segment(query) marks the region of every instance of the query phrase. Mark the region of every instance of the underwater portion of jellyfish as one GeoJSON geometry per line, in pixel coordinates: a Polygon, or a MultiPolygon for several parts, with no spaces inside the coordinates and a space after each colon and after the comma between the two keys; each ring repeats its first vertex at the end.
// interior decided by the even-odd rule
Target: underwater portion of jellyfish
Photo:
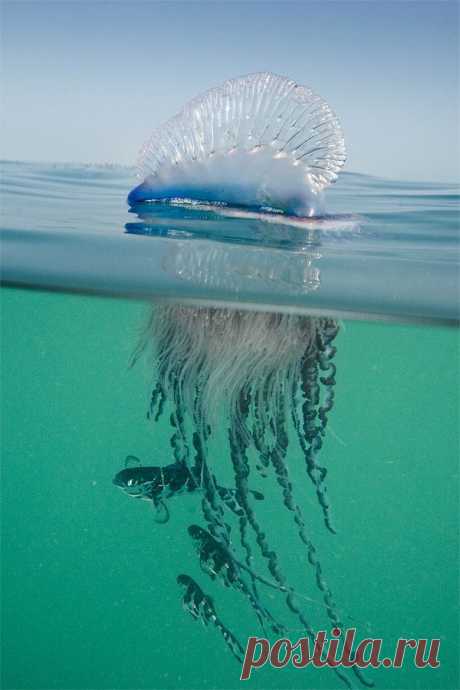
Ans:
{"type": "MultiPolygon", "coordinates": [[[[175,407],[170,419],[174,430],[171,443],[176,462],[185,463],[202,489],[207,482],[212,493],[219,493],[206,459],[206,443],[213,426],[223,419],[229,421],[229,452],[236,473],[244,459],[235,451],[254,446],[259,456],[258,469],[262,471],[273,462],[281,486],[287,477],[280,466],[287,449],[286,426],[292,420],[305,460],[305,470],[314,487],[328,530],[334,532],[325,482],[327,471],[319,462],[319,452],[321,448],[329,414],[334,402],[335,373],[333,341],[339,329],[335,320],[282,313],[256,312],[223,308],[156,304],[134,357],[134,362],[149,345],[154,345],[158,379],[154,387],[150,404],[149,416],[159,419],[168,399],[175,407]]],[[[236,483],[236,495],[241,495],[241,488],[236,483]]]]}
{"type": "MultiPolygon", "coordinates": [[[[334,404],[336,336],[339,326],[333,319],[283,313],[256,312],[214,307],[199,307],[174,304],[156,304],[135,355],[134,361],[148,348],[153,347],[155,380],[148,412],[149,417],[158,421],[168,412],[171,429],[171,453],[176,464],[164,468],[164,485],[168,487],[170,467],[181,468],[182,476],[193,477],[193,491],[200,495],[204,526],[192,525],[187,528],[197,550],[201,569],[210,577],[237,591],[253,610],[263,631],[286,635],[288,623],[270,612],[261,590],[276,590],[285,600],[287,615],[296,617],[302,629],[313,641],[316,629],[311,612],[322,606],[332,628],[345,629],[325,575],[302,507],[297,500],[287,461],[288,443],[293,430],[304,459],[305,476],[312,487],[328,531],[335,532],[326,485],[327,471],[320,459],[328,418],[334,404]],[[293,586],[275,548],[276,534],[271,539],[268,526],[258,519],[257,503],[264,497],[252,487],[259,475],[273,477],[279,487],[282,502],[290,515],[316,584],[317,598],[306,595],[293,586]],[[227,427],[228,447],[217,457],[208,451],[212,436],[223,424],[227,427]],[[223,489],[216,479],[221,463],[230,463],[234,484],[223,489]],[[266,574],[254,570],[254,555],[257,550],[265,563],[266,574]]],[[[343,670],[333,669],[348,687],[352,687],[343,670]]],[[[362,683],[369,684],[354,666],[353,671],[362,683]]]]}
{"type": "MultiPolygon", "coordinates": [[[[321,452],[335,395],[337,321],[327,317],[165,302],[155,304],[133,357],[133,363],[148,352],[152,358],[153,385],[147,417],[170,425],[171,464],[164,467],[143,467],[131,457],[126,468],[117,475],[113,482],[130,495],[152,501],[159,522],[167,522],[169,498],[186,492],[200,496],[202,524],[184,525],[195,547],[202,572],[246,601],[264,633],[287,635],[293,622],[313,641],[317,630],[314,613],[320,607],[331,628],[344,629],[343,621],[322,568],[310,526],[296,493],[287,459],[289,444],[294,443],[302,460],[306,481],[312,488],[327,531],[335,533],[321,452]],[[312,596],[296,586],[275,547],[276,537],[260,517],[259,507],[266,502],[256,487],[257,478],[270,476],[278,487],[280,499],[290,517],[315,588],[312,596]],[[224,426],[227,443],[218,456],[210,452],[210,443],[224,426]],[[268,590],[284,601],[282,614],[270,611],[264,596],[268,590]],[[217,480],[224,463],[233,481],[224,486],[217,480]]],[[[228,223],[236,208],[268,218],[286,219],[286,232],[294,232],[300,219],[323,213],[322,189],[334,180],[345,159],[343,136],[335,115],[321,97],[289,80],[266,73],[228,81],[187,105],[182,112],[155,133],[141,151],[140,174],[146,179],[127,197],[135,212],[137,203],[144,214],[146,202],[196,208],[197,203],[221,210],[228,223]]],[[[183,605],[193,617],[218,628],[237,660],[244,654],[240,642],[218,617],[213,601],[197,582],[183,572],[177,580],[185,589],[183,605]]],[[[302,276],[299,289],[315,290],[319,287],[318,273],[312,273],[313,248],[308,246],[299,249],[288,274],[302,276]]],[[[175,268],[196,281],[213,255],[200,257],[183,243],[175,268]]],[[[353,676],[363,685],[371,685],[355,666],[351,670],[331,669],[344,684],[351,689],[353,676]]],[[[238,267],[230,265],[226,269],[238,272],[238,267]]],[[[287,267],[277,267],[284,275],[287,267]]]]}

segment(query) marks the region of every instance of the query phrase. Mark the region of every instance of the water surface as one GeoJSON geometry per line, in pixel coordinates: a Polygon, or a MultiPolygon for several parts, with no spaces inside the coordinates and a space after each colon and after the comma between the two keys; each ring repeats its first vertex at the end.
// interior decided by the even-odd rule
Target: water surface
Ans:
{"type": "Polygon", "coordinates": [[[458,321],[459,305],[458,185],[396,182],[345,172],[327,193],[328,221],[313,222],[305,229],[243,217],[225,217],[219,212],[145,204],[129,214],[125,194],[136,182],[132,168],[39,164],[3,163],[2,265],[3,281],[12,285],[42,287],[135,297],[177,298],[245,307],[282,308],[305,312],[449,322],[458,321]]]}

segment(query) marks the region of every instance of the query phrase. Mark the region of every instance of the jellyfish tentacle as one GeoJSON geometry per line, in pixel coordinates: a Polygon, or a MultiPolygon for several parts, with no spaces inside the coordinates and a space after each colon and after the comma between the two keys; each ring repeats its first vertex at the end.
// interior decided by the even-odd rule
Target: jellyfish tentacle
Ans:
{"type": "Polygon", "coordinates": [[[255,534],[257,542],[262,554],[267,561],[268,568],[275,580],[282,588],[286,585],[280,576],[276,554],[269,546],[265,535],[257,521],[253,510],[248,501],[248,491],[247,478],[248,470],[245,462],[240,457],[241,453],[236,440],[231,432],[230,436],[231,454],[235,473],[236,493],[237,499],[246,514],[249,523],[255,534]]]}
{"type": "MultiPolygon", "coordinates": [[[[230,453],[235,477],[236,497],[246,516],[249,524],[253,530],[259,547],[263,556],[267,561],[268,569],[280,587],[285,588],[285,582],[278,565],[278,560],[275,552],[270,548],[265,534],[261,528],[256,518],[255,513],[248,500],[249,496],[248,479],[250,470],[248,460],[246,454],[247,445],[243,443],[240,435],[235,427],[231,426],[229,431],[230,453]]],[[[240,409],[240,416],[247,414],[247,405],[242,393],[237,405],[240,409]]]]}
{"type": "Polygon", "coordinates": [[[202,507],[204,516],[208,523],[211,534],[228,546],[230,542],[230,526],[225,522],[223,505],[227,506],[234,514],[241,516],[236,500],[229,492],[218,486],[215,478],[209,469],[206,459],[206,443],[210,433],[210,427],[203,412],[202,397],[202,381],[196,385],[193,415],[196,429],[193,434],[192,443],[195,450],[195,456],[193,470],[193,475],[198,483],[198,476],[203,493],[202,507]]]}
{"type": "MultiPolygon", "coordinates": [[[[264,558],[267,560],[268,568],[277,583],[284,592],[286,589],[286,582],[279,567],[278,560],[276,554],[270,547],[265,534],[258,523],[254,511],[250,505],[248,499],[248,486],[249,466],[245,452],[246,448],[241,444],[240,439],[235,429],[231,427],[229,431],[229,437],[232,463],[234,468],[237,499],[246,514],[248,522],[254,531],[258,545],[264,558]]],[[[293,602],[293,591],[287,590],[287,600],[289,608],[295,613],[299,613],[299,611],[293,602]]],[[[314,638],[314,632],[310,625],[306,620],[302,620],[301,622],[314,638]]],[[[242,404],[243,409],[245,405],[243,399],[242,404]]]]}
{"type": "MultiPolygon", "coordinates": [[[[168,354],[171,350],[174,337],[174,332],[171,323],[160,340],[158,346],[159,357],[158,368],[158,378],[156,384],[152,390],[151,397],[147,414],[148,419],[154,418],[155,423],[159,420],[163,412],[167,397],[165,384],[168,380],[168,371],[170,368],[168,354]]],[[[157,317],[155,308],[152,312],[136,349],[132,356],[130,366],[133,367],[141,355],[146,349],[150,334],[154,331],[157,317]]]]}
{"type": "MultiPolygon", "coordinates": [[[[284,505],[294,514],[294,520],[297,526],[300,539],[306,546],[308,560],[315,570],[315,577],[318,588],[321,592],[328,617],[332,625],[340,630],[344,629],[344,625],[340,618],[329,586],[323,574],[322,568],[315,547],[307,533],[305,521],[300,508],[293,498],[292,485],[289,479],[289,474],[284,459],[287,453],[287,436],[285,428],[284,399],[279,404],[278,424],[275,433],[278,443],[271,456],[272,462],[278,482],[282,488],[284,505]]],[[[364,686],[373,687],[374,683],[368,680],[355,665],[351,668],[356,677],[364,686]]]]}
{"type": "Polygon", "coordinates": [[[248,521],[244,513],[239,517],[240,540],[245,552],[245,563],[240,564],[250,577],[251,583],[251,591],[246,585],[240,576],[238,579],[239,583],[243,587],[242,591],[246,595],[257,614],[263,631],[265,632],[264,621],[265,616],[272,630],[276,634],[285,634],[286,630],[285,626],[277,621],[268,610],[267,608],[262,606],[257,585],[257,579],[264,584],[272,585],[252,571],[252,552],[247,534],[248,521]]]}
{"type": "Polygon", "coordinates": [[[216,575],[215,568],[225,577],[235,578],[238,570],[241,569],[245,571],[253,577],[259,582],[277,591],[286,592],[292,591],[298,597],[319,605],[324,607],[324,602],[320,602],[299,593],[287,586],[282,586],[275,582],[268,580],[257,573],[246,564],[237,559],[228,544],[224,544],[216,537],[206,530],[195,525],[189,526],[189,533],[198,545],[201,564],[207,567],[212,562],[211,574],[216,575]],[[232,575],[227,574],[231,571],[232,575]]]}
{"type": "MultiPolygon", "coordinates": [[[[250,578],[251,582],[251,590],[245,594],[255,602],[251,604],[259,617],[258,612],[261,609],[270,622],[272,630],[277,634],[284,634],[286,631],[285,627],[274,618],[267,609],[260,604],[260,596],[257,585],[257,581],[278,591],[282,591],[279,586],[265,579],[253,571],[252,566],[252,561],[253,557],[250,543],[247,534],[248,521],[243,510],[234,496],[227,496],[223,499],[225,504],[238,518],[238,523],[240,535],[240,542],[245,553],[245,563],[237,561],[229,554],[233,565],[241,568],[246,571],[250,578]]],[[[259,618],[259,621],[265,634],[264,620],[259,618]]],[[[241,584],[246,587],[245,583],[241,584]]]]}
{"type": "Polygon", "coordinates": [[[202,488],[203,492],[202,505],[203,514],[208,524],[211,534],[219,540],[226,544],[230,543],[230,526],[225,521],[224,512],[214,476],[210,471],[206,462],[205,449],[205,442],[201,434],[196,431],[193,434],[192,442],[196,453],[195,468],[199,466],[202,479],[202,488]]]}
{"type": "Polygon", "coordinates": [[[321,433],[323,436],[328,422],[328,416],[334,405],[335,397],[335,383],[336,367],[333,361],[337,351],[337,347],[330,345],[339,332],[339,324],[333,320],[324,320],[323,326],[318,332],[319,367],[325,373],[320,378],[320,383],[326,387],[324,403],[320,406],[318,414],[321,424],[321,433]]]}
{"type": "Polygon", "coordinates": [[[335,394],[334,390],[335,382],[336,366],[331,362],[325,363],[323,358],[321,358],[320,363],[321,369],[327,369],[329,372],[328,376],[324,376],[320,377],[320,382],[326,387],[326,391],[324,401],[319,409],[318,414],[321,424],[321,432],[323,436],[328,422],[328,415],[334,406],[335,394]]]}
{"type": "Polygon", "coordinates": [[[322,439],[319,433],[319,428],[316,424],[317,411],[320,397],[320,389],[318,377],[318,364],[314,358],[309,357],[304,360],[301,370],[301,387],[303,395],[302,413],[303,417],[303,435],[307,443],[305,455],[307,466],[307,473],[315,487],[318,501],[322,509],[325,526],[334,534],[335,530],[331,523],[330,512],[330,505],[327,495],[327,489],[324,484],[327,474],[327,469],[318,462],[318,456],[322,446],[322,439]]]}
{"type": "Polygon", "coordinates": [[[329,346],[339,329],[333,329],[333,320],[327,320],[324,326],[324,320],[319,320],[316,325],[317,333],[315,346],[312,350],[310,345],[306,350],[300,366],[300,388],[303,400],[301,408],[302,412],[302,423],[296,406],[297,390],[293,394],[294,402],[291,413],[294,425],[306,462],[307,473],[316,490],[317,499],[322,509],[324,522],[329,532],[336,533],[331,520],[330,505],[325,484],[327,469],[318,462],[318,456],[323,443],[323,437],[327,421],[327,415],[332,407],[334,399],[333,388],[334,378],[329,386],[327,377],[323,377],[325,381],[320,380],[319,373],[320,367],[325,367],[328,371],[334,365],[328,360],[335,355],[335,349],[329,346]],[[321,406],[321,383],[327,386],[328,396],[326,402],[321,406]],[[321,338],[324,330],[324,345],[321,338]]]}
{"type": "Polygon", "coordinates": [[[197,366],[198,380],[195,390],[193,410],[193,418],[195,425],[195,430],[192,435],[192,445],[195,451],[193,466],[190,462],[190,455],[185,424],[184,399],[181,382],[184,375],[185,362],[181,361],[177,371],[172,370],[170,374],[171,378],[170,385],[173,391],[173,397],[175,405],[174,412],[171,418],[171,424],[176,430],[170,440],[176,460],[186,464],[190,472],[191,477],[196,487],[203,490],[202,508],[212,532],[229,541],[229,526],[225,523],[220,492],[213,475],[209,470],[206,460],[206,443],[210,433],[210,428],[202,411],[201,396],[202,388],[199,379],[201,364],[197,366]]]}
{"type": "Polygon", "coordinates": [[[248,599],[249,603],[255,612],[265,634],[265,623],[268,623],[275,634],[283,634],[286,630],[284,626],[276,620],[262,604],[260,598],[256,585],[256,581],[258,580],[278,590],[277,586],[265,580],[253,572],[249,565],[245,568],[243,564],[233,558],[231,554],[227,550],[228,561],[220,564],[220,568],[215,567],[223,574],[222,579],[225,585],[233,587],[242,593],[248,599]],[[252,585],[252,592],[243,579],[238,569],[243,568],[250,577],[252,585]]]}
{"type": "Polygon", "coordinates": [[[265,632],[265,623],[269,624],[272,631],[276,634],[284,634],[288,631],[283,624],[276,620],[266,607],[262,605],[256,585],[256,580],[251,571],[248,571],[251,577],[252,585],[252,592],[240,575],[238,578],[236,588],[240,590],[247,598],[250,604],[255,611],[263,631],[265,632]]]}
{"type": "Polygon", "coordinates": [[[147,419],[151,419],[153,418],[156,423],[161,416],[163,412],[166,399],[166,395],[163,387],[158,381],[152,391],[148,409],[147,414],[147,419]]]}
{"type": "Polygon", "coordinates": [[[308,596],[300,593],[295,589],[287,585],[283,586],[277,583],[270,581],[252,570],[250,570],[246,564],[238,561],[234,561],[238,566],[249,573],[255,580],[268,587],[282,593],[292,593],[295,597],[324,608],[324,601],[319,601],[308,596]]]}
{"type": "Polygon", "coordinates": [[[169,510],[167,506],[164,501],[160,498],[161,499],[153,499],[152,503],[155,510],[155,521],[160,524],[165,524],[169,521],[170,517],[169,510]]]}
{"type": "MultiPolygon", "coordinates": [[[[173,448],[175,460],[178,462],[185,463],[190,471],[190,452],[187,440],[187,434],[185,424],[185,412],[183,408],[183,397],[181,393],[180,382],[179,377],[175,377],[173,384],[173,391],[174,411],[171,416],[171,424],[175,430],[170,442],[173,448]]],[[[191,475],[194,480],[196,479],[191,471],[191,475]]]]}
{"type": "Polygon", "coordinates": [[[184,462],[183,448],[181,444],[181,437],[179,432],[175,414],[173,412],[170,416],[170,424],[174,431],[170,439],[170,445],[173,451],[173,455],[175,462],[184,462]]]}
{"type": "Polygon", "coordinates": [[[241,569],[254,580],[258,580],[278,591],[279,586],[266,580],[255,573],[249,568],[236,559],[227,545],[223,544],[210,533],[196,525],[191,525],[188,530],[198,550],[200,565],[204,572],[210,576],[213,580],[217,578],[227,587],[232,587],[244,595],[255,612],[265,633],[265,623],[269,624],[274,633],[281,634],[287,629],[278,621],[272,615],[262,603],[257,591],[254,595],[242,576],[241,569]]]}
{"type": "Polygon", "coordinates": [[[285,402],[284,397],[280,392],[277,403],[278,413],[277,420],[274,426],[274,431],[277,443],[271,455],[271,460],[275,473],[277,481],[282,490],[284,506],[293,514],[299,537],[305,546],[309,563],[314,569],[317,586],[322,594],[327,614],[333,626],[341,629],[343,626],[337,613],[331,591],[323,575],[316,549],[308,534],[302,512],[295,500],[287,466],[285,462],[288,446],[288,439],[284,421],[285,417],[285,402]]]}
{"type": "MultiPolygon", "coordinates": [[[[249,596],[253,598],[256,603],[259,599],[259,595],[256,578],[252,570],[252,563],[253,557],[250,543],[247,535],[248,521],[243,509],[239,506],[239,512],[238,519],[240,535],[240,541],[245,553],[245,562],[247,566],[247,571],[251,580],[252,593],[248,592],[249,596]]],[[[257,395],[254,401],[254,409],[255,427],[253,431],[253,437],[255,445],[260,451],[261,458],[263,454],[262,447],[263,442],[261,434],[262,429],[260,425],[260,419],[257,395]],[[258,447],[258,442],[261,445],[258,447]]],[[[279,631],[283,628],[273,619],[276,624],[276,628],[273,629],[275,633],[279,631]]],[[[268,458],[263,457],[262,462],[263,466],[268,466],[268,458]]],[[[263,630],[265,631],[263,620],[259,619],[263,630]]],[[[235,505],[238,507],[238,501],[234,498],[235,505]]]]}
{"type": "MultiPolygon", "coordinates": [[[[257,542],[260,548],[262,554],[267,561],[268,567],[270,572],[279,586],[280,590],[286,592],[286,604],[288,608],[299,620],[306,632],[311,642],[314,644],[316,637],[314,630],[310,623],[296,603],[294,591],[286,586],[286,581],[279,567],[278,560],[275,553],[270,547],[263,532],[257,522],[254,512],[247,502],[247,483],[245,477],[245,471],[235,456],[238,451],[231,438],[230,442],[235,462],[234,466],[236,478],[238,499],[241,503],[243,509],[248,516],[248,521],[255,533],[257,542]]],[[[332,669],[349,690],[352,690],[352,686],[347,676],[336,668],[332,669]]]]}
{"type": "MultiPolygon", "coordinates": [[[[249,523],[255,534],[257,543],[263,556],[267,562],[268,569],[281,589],[286,592],[286,604],[288,608],[298,619],[304,628],[310,641],[314,644],[316,636],[312,626],[296,602],[294,589],[288,587],[285,577],[280,568],[276,554],[270,547],[265,534],[261,528],[256,518],[255,513],[250,504],[248,498],[249,494],[248,489],[249,465],[246,453],[247,447],[238,433],[237,427],[231,426],[229,432],[229,438],[232,464],[234,469],[237,499],[246,514],[249,523]]],[[[248,413],[247,399],[243,391],[237,404],[240,422],[248,413]]],[[[352,684],[346,675],[337,668],[332,668],[333,672],[338,676],[348,689],[352,690],[352,684]]]]}
{"type": "MultiPolygon", "coordinates": [[[[240,541],[245,553],[245,562],[249,568],[252,566],[252,553],[250,544],[247,537],[247,529],[248,523],[243,511],[238,520],[240,535],[240,541]]],[[[247,594],[256,602],[259,598],[256,580],[251,572],[250,576],[251,582],[251,591],[247,594]]],[[[259,613],[257,613],[264,634],[266,634],[263,618],[259,618],[259,613]]]]}
{"type": "Polygon", "coordinates": [[[129,368],[133,368],[149,346],[151,339],[151,335],[156,317],[156,313],[154,309],[150,313],[149,317],[143,328],[135,348],[131,355],[128,365],[129,368]]]}
{"type": "Polygon", "coordinates": [[[262,418],[260,408],[260,397],[257,393],[254,395],[253,414],[253,426],[252,439],[256,448],[261,465],[256,466],[260,474],[265,477],[266,475],[265,471],[269,466],[269,450],[265,442],[265,425],[262,418]]]}

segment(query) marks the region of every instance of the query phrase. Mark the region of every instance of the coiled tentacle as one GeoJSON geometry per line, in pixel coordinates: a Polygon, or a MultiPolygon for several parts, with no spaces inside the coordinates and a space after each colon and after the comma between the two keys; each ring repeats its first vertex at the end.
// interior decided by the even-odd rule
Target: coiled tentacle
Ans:
{"type": "Polygon", "coordinates": [[[158,421],[163,412],[166,398],[163,388],[158,381],[154,387],[153,387],[150,401],[149,406],[147,413],[147,419],[154,418],[154,422],[158,421]]]}
{"type": "Polygon", "coordinates": [[[170,423],[174,430],[170,443],[173,449],[174,457],[177,462],[185,463],[190,470],[190,452],[187,438],[187,434],[185,424],[185,411],[183,407],[183,403],[180,386],[180,379],[176,377],[173,382],[172,389],[173,393],[174,409],[170,419],[170,423]]]}
{"type": "Polygon", "coordinates": [[[265,426],[260,407],[260,392],[254,396],[253,409],[253,415],[254,419],[253,424],[252,438],[256,449],[258,453],[258,458],[261,464],[257,464],[256,467],[262,476],[266,476],[266,470],[269,466],[270,463],[269,456],[270,451],[267,445],[265,438],[266,424],[265,426]]]}
{"type": "MultiPolygon", "coordinates": [[[[240,435],[235,427],[229,429],[229,437],[232,463],[234,469],[237,500],[242,507],[255,534],[262,556],[266,559],[269,570],[275,580],[284,591],[288,590],[286,596],[286,604],[290,611],[297,616],[313,644],[315,639],[315,633],[311,624],[296,603],[294,591],[287,587],[286,579],[281,570],[275,551],[270,548],[265,534],[258,523],[257,519],[248,499],[248,488],[249,466],[246,454],[246,446],[242,444],[240,435]]],[[[248,409],[247,398],[243,392],[238,403],[240,419],[247,415],[248,409]]],[[[334,667],[334,672],[349,689],[353,688],[348,677],[334,667]]]]}
{"type": "Polygon", "coordinates": [[[274,427],[274,431],[277,443],[271,455],[271,460],[278,483],[282,489],[284,506],[294,515],[294,519],[300,539],[306,547],[308,560],[314,569],[317,586],[323,596],[327,614],[333,627],[342,628],[342,624],[338,616],[330,589],[323,575],[321,566],[316,549],[307,532],[305,521],[300,508],[294,499],[292,485],[285,460],[288,446],[288,440],[284,422],[285,416],[285,405],[284,396],[280,393],[278,403],[278,415],[274,427]]]}
{"type": "MultiPolygon", "coordinates": [[[[280,402],[276,428],[274,430],[277,441],[277,445],[270,456],[276,474],[277,480],[283,491],[283,501],[288,510],[294,514],[294,519],[298,529],[299,537],[306,547],[308,560],[314,569],[316,582],[318,588],[322,594],[327,614],[332,626],[340,630],[344,630],[344,625],[338,613],[331,590],[323,574],[323,570],[317,555],[317,551],[307,532],[305,521],[300,508],[294,499],[293,493],[285,458],[287,451],[287,436],[284,424],[285,415],[284,410],[285,404],[283,398],[280,402]]],[[[353,666],[352,669],[355,675],[364,686],[373,687],[374,683],[368,680],[357,666],[353,666]]]]}
{"type": "Polygon", "coordinates": [[[337,347],[330,345],[339,332],[339,326],[334,320],[325,320],[323,327],[318,332],[317,339],[319,356],[318,356],[320,369],[325,373],[320,378],[320,382],[326,389],[323,404],[319,407],[318,416],[320,420],[320,433],[324,436],[329,414],[333,408],[335,396],[335,384],[336,366],[332,361],[337,351],[337,347]]]}
{"type": "MultiPolygon", "coordinates": [[[[238,520],[240,535],[240,541],[245,553],[245,564],[252,570],[252,552],[250,543],[247,537],[247,532],[248,522],[243,510],[238,520]]],[[[256,579],[251,571],[250,575],[251,583],[251,591],[246,595],[256,602],[259,600],[259,596],[256,579]]],[[[263,617],[258,614],[259,621],[265,634],[265,627],[263,617]]]]}
{"type": "Polygon", "coordinates": [[[325,524],[328,530],[335,534],[336,532],[331,519],[329,499],[327,495],[327,488],[324,483],[327,475],[327,469],[319,463],[318,456],[323,444],[323,437],[327,422],[327,416],[334,404],[335,366],[331,361],[337,351],[330,344],[337,334],[338,330],[337,324],[331,320],[320,320],[317,330],[315,348],[307,348],[301,363],[300,370],[301,383],[300,388],[303,396],[302,411],[302,423],[296,406],[296,391],[293,392],[294,403],[291,412],[294,425],[305,458],[307,473],[316,490],[317,498],[322,510],[325,524]],[[326,387],[325,401],[321,404],[321,383],[326,387]],[[330,374],[320,378],[319,373],[320,369],[330,374]]]}
{"type": "Polygon", "coordinates": [[[230,525],[226,522],[222,502],[219,496],[214,476],[210,472],[206,461],[204,439],[198,432],[194,432],[193,437],[193,443],[196,453],[196,463],[201,469],[202,487],[203,491],[202,508],[204,516],[208,524],[209,530],[214,537],[226,544],[230,542],[230,525]]]}

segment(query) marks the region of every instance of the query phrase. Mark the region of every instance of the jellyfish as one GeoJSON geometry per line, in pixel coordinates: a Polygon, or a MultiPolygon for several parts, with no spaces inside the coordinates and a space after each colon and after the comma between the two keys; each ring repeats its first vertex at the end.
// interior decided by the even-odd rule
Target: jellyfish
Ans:
{"type": "MultiPolygon", "coordinates": [[[[273,310],[252,310],[216,304],[196,304],[170,300],[155,303],[133,356],[133,363],[148,352],[152,363],[152,388],[147,417],[170,426],[171,461],[193,478],[193,489],[199,491],[203,526],[187,526],[196,543],[203,572],[212,576],[224,572],[224,584],[246,599],[261,625],[285,634],[287,629],[263,600],[265,589],[275,590],[283,600],[284,611],[312,641],[315,636],[314,612],[321,605],[331,628],[344,629],[344,623],[323,570],[309,520],[298,498],[287,458],[289,449],[295,445],[327,532],[336,533],[327,487],[327,469],[320,454],[335,401],[337,320],[324,316],[273,310]],[[290,576],[275,546],[276,537],[260,517],[255,484],[257,478],[271,476],[295,531],[316,588],[316,598],[303,593],[290,583],[290,576]],[[218,457],[210,449],[214,437],[225,427],[225,440],[218,457]],[[222,492],[218,477],[223,464],[233,483],[222,492]]],[[[291,80],[268,73],[258,73],[228,81],[191,101],[181,112],[156,131],[142,149],[139,162],[140,184],[129,193],[128,204],[141,218],[148,208],[153,215],[166,206],[205,224],[211,213],[213,233],[218,236],[217,218],[228,223],[231,218],[262,219],[262,227],[275,223],[281,232],[297,233],[324,217],[323,189],[335,180],[345,161],[344,137],[336,116],[321,96],[291,80]]],[[[189,251],[185,243],[173,264],[189,280],[213,255],[189,251]]],[[[352,678],[364,685],[371,684],[354,666],[351,671],[332,669],[346,687],[353,687],[352,678]]],[[[306,289],[317,289],[319,278],[312,268],[314,249],[300,265],[307,268],[306,289]]],[[[227,641],[242,654],[233,634],[220,626],[227,641]]],[[[238,281],[237,265],[228,263],[227,268],[238,281]]]]}

